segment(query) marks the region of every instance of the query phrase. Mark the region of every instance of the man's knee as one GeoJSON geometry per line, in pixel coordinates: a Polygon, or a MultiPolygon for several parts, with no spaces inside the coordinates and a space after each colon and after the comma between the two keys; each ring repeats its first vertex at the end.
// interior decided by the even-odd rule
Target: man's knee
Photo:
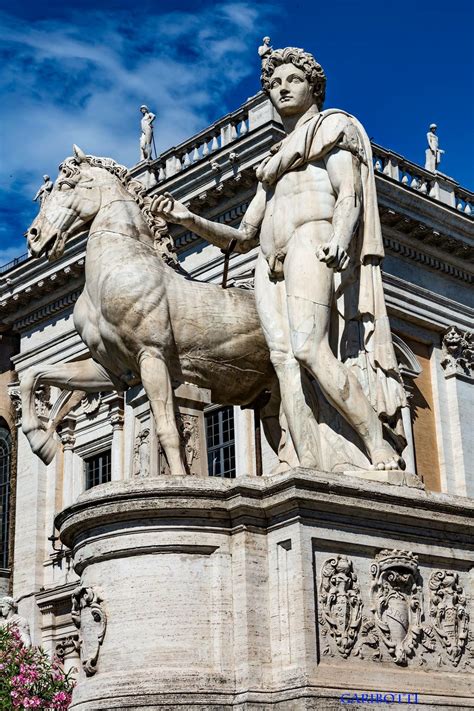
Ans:
{"type": "Polygon", "coordinates": [[[295,358],[299,364],[315,376],[319,380],[324,379],[326,373],[331,366],[334,357],[328,345],[323,341],[317,342],[309,338],[305,341],[294,345],[293,351],[295,358]]]}
{"type": "Polygon", "coordinates": [[[277,369],[280,367],[286,367],[296,362],[293,353],[289,349],[277,348],[270,348],[270,358],[273,365],[277,369]]]}

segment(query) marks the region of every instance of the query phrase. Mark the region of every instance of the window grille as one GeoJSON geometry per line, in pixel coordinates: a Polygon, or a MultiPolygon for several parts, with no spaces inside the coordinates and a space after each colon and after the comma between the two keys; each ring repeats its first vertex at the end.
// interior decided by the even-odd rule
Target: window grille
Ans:
{"type": "Polygon", "coordinates": [[[207,447],[208,455],[208,471],[210,476],[216,476],[230,478],[234,478],[236,474],[235,465],[235,443],[234,414],[233,407],[229,406],[211,411],[205,414],[207,447]]]}
{"type": "Polygon", "coordinates": [[[11,437],[9,432],[6,428],[0,427],[0,568],[8,568],[9,530],[9,509],[10,487],[11,455],[11,437]]]}
{"type": "Polygon", "coordinates": [[[84,459],[86,485],[86,489],[89,489],[100,484],[106,483],[111,481],[111,451],[110,449],[84,459]]]}

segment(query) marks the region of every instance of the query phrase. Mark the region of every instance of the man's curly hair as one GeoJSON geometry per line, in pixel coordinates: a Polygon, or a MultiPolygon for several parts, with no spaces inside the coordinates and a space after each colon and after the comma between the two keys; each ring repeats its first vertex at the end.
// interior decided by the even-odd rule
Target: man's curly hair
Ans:
{"type": "Polygon", "coordinates": [[[264,61],[262,66],[261,81],[263,89],[267,94],[269,93],[271,78],[276,68],[284,64],[291,63],[297,68],[303,71],[307,80],[313,87],[313,91],[319,111],[322,110],[325,98],[326,82],[326,76],[322,67],[315,59],[312,54],[306,52],[302,49],[294,47],[288,47],[283,49],[273,50],[266,61],[264,61]]]}

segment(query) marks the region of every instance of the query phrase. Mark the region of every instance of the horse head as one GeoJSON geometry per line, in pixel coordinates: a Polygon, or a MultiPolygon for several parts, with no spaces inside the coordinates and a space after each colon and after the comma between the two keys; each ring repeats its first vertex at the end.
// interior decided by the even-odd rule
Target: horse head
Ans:
{"type": "Polygon", "coordinates": [[[35,257],[41,257],[44,253],[51,262],[58,259],[63,253],[67,239],[83,230],[87,224],[91,222],[99,210],[101,203],[101,192],[100,185],[92,173],[102,169],[91,167],[90,158],[81,149],[74,145],[74,156],[66,159],[59,167],[59,174],[51,192],[43,201],[39,214],[35,219],[26,234],[31,255],[35,257]]]}

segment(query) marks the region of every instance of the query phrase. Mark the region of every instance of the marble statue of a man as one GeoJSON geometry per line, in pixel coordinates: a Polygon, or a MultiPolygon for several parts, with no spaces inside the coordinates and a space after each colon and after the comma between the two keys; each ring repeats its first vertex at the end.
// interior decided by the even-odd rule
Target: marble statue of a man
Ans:
{"type": "Polygon", "coordinates": [[[18,609],[15,600],[11,597],[5,596],[0,599],[0,626],[12,625],[18,629],[23,644],[27,647],[31,647],[31,641],[29,625],[26,619],[17,613],[18,609]]]}
{"type": "MultiPolygon", "coordinates": [[[[238,230],[195,215],[169,195],[155,197],[151,209],[169,221],[180,224],[219,247],[226,249],[232,239],[238,252],[245,252],[260,243],[255,275],[255,296],[260,319],[280,385],[283,410],[301,466],[335,469],[324,461],[322,446],[308,439],[308,421],[312,418],[320,425],[320,412],[309,411],[302,384],[302,369],[316,381],[319,397],[334,408],[350,426],[348,435],[361,444],[372,467],[383,471],[405,467],[400,455],[404,442],[400,410],[407,403],[396,363],[382,287],[380,263],[384,253],[376,199],[370,142],[361,124],[346,112],[334,109],[322,111],[326,81],[323,69],[309,53],[297,48],[274,49],[262,64],[262,86],[279,114],[287,135],[257,169],[258,188],[238,230]],[[338,313],[343,315],[343,328],[338,313]]],[[[338,466],[350,469],[353,462],[341,459],[338,466]]]]}
{"type": "Polygon", "coordinates": [[[151,160],[152,156],[153,128],[153,123],[156,117],[148,108],[145,104],[140,107],[140,111],[142,114],[141,125],[140,148],[140,160],[151,160]]]}
{"type": "Polygon", "coordinates": [[[43,177],[43,183],[38,190],[33,200],[35,202],[39,200],[41,205],[46,197],[52,191],[53,187],[53,183],[50,178],[50,176],[45,174],[43,177]]]}
{"type": "Polygon", "coordinates": [[[425,169],[435,173],[441,160],[441,156],[445,151],[439,148],[439,140],[436,131],[438,126],[434,123],[430,125],[427,137],[428,147],[425,152],[425,169]]]}

